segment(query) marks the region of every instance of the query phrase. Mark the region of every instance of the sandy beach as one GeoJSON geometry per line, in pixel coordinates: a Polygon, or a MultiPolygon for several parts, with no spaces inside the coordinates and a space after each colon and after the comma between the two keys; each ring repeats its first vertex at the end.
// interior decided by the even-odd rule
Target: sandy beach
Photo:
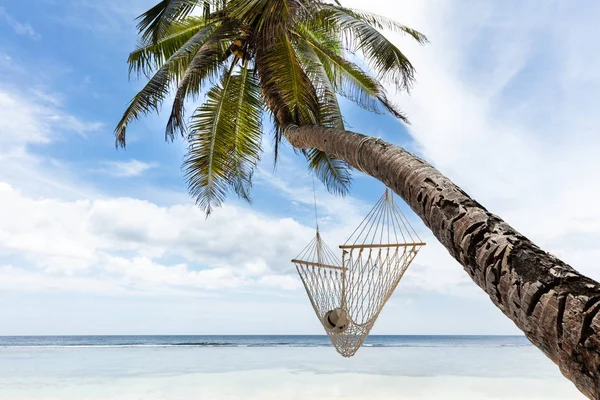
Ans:
{"type": "Polygon", "coordinates": [[[261,347],[227,346],[150,346],[8,347],[0,348],[0,398],[4,400],[185,400],[191,399],[230,400],[244,399],[253,400],[323,400],[330,399],[359,400],[510,399],[583,399],[571,383],[561,376],[557,368],[531,345],[515,346],[500,344],[471,345],[467,342],[454,347],[433,340],[420,346],[391,347],[365,347],[352,359],[343,359],[330,347],[297,347],[286,345],[261,347]]]}

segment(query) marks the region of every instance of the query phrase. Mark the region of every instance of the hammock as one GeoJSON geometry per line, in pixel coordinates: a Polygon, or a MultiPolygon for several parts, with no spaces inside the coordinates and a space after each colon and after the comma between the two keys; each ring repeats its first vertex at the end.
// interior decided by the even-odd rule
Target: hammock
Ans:
{"type": "Polygon", "coordinates": [[[312,305],[328,336],[338,352],[345,357],[351,357],[356,353],[367,337],[385,304],[392,294],[410,264],[424,243],[420,239],[404,215],[394,201],[388,189],[341,248],[342,252],[342,263],[335,255],[322,239],[317,227],[316,236],[302,252],[292,261],[296,267],[312,305]]]}

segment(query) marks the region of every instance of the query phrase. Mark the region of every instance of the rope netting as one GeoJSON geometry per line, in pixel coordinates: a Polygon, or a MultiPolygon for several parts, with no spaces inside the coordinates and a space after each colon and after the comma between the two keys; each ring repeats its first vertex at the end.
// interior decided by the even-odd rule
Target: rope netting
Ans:
{"type": "Polygon", "coordinates": [[[424,244],[394,201],[393,196],[387,188],[385,193],[341,248],[342,252],[342,264],[321,238],[318,229],[316,236],[297,258],[293,260],[315,311],[337,351],[345,357],[353,356],[367,337],[385,304],[391,296],[408,267],[424,244]]]}
{"type": "Polygon", "coordinates": [[[346,269],[343,280],[344,308],[347,312],[352,324],[356,326],[355,338],[351,346],[338,349],[343,355],[350,356],[354,354],[367,337],[383,307],[393,293],[408,267],[422,246],[425,245],[395,202],[390,190],[386,189],[385,193],[341,248],[343,253],[342,264],[346,269]]]}
{"type": "Polygon", "coordinates": [[[318,230],[316,236],[296,258],[292,262],[294,263],[316,313],[329,334],[333,324],[327,324],[326,314],[330,311],[340,308],[342,304],[342,283],[343,269],[338,258],[322,239],[318,230]]]}

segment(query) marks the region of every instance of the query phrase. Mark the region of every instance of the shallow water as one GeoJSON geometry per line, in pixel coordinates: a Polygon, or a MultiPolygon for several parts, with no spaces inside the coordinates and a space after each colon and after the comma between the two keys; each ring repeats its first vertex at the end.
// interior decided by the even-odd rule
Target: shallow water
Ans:
{"type": "Polygon", "coordinates": [[[130,336],[126,337],[68,337],[0,338],[0,399],[66,399],[112,399],[119,400],[142,399],[271,399],[418,399],[583,399],[571,383],[562,377],[556,367],[522,337],[475,337],[373,336],[354,358],[345,359],[338,355],[324,336],[266,336],[244,337],[222,336],[130,336]]]}

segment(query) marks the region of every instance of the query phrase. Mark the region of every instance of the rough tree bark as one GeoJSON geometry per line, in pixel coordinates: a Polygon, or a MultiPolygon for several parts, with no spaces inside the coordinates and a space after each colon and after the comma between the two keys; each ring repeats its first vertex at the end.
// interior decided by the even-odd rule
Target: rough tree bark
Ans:
{"type": "Polygon", "coordinates": [[[283,134],[297,149],[316,148],[344,161],[384,183],[402,197],[449,252],[464,268],[476,284],[486,292],[495,305],[523,331],[529,340],[559,366],[563,375],[569,379],[589,398],[600,400],[600,284],[585,276],[554,256],[541,249],[498,217],[487,210],[429,164],[399,147],[374,138],[347,131],[311,126],[298,127],[291,124],[283,134]]]}

